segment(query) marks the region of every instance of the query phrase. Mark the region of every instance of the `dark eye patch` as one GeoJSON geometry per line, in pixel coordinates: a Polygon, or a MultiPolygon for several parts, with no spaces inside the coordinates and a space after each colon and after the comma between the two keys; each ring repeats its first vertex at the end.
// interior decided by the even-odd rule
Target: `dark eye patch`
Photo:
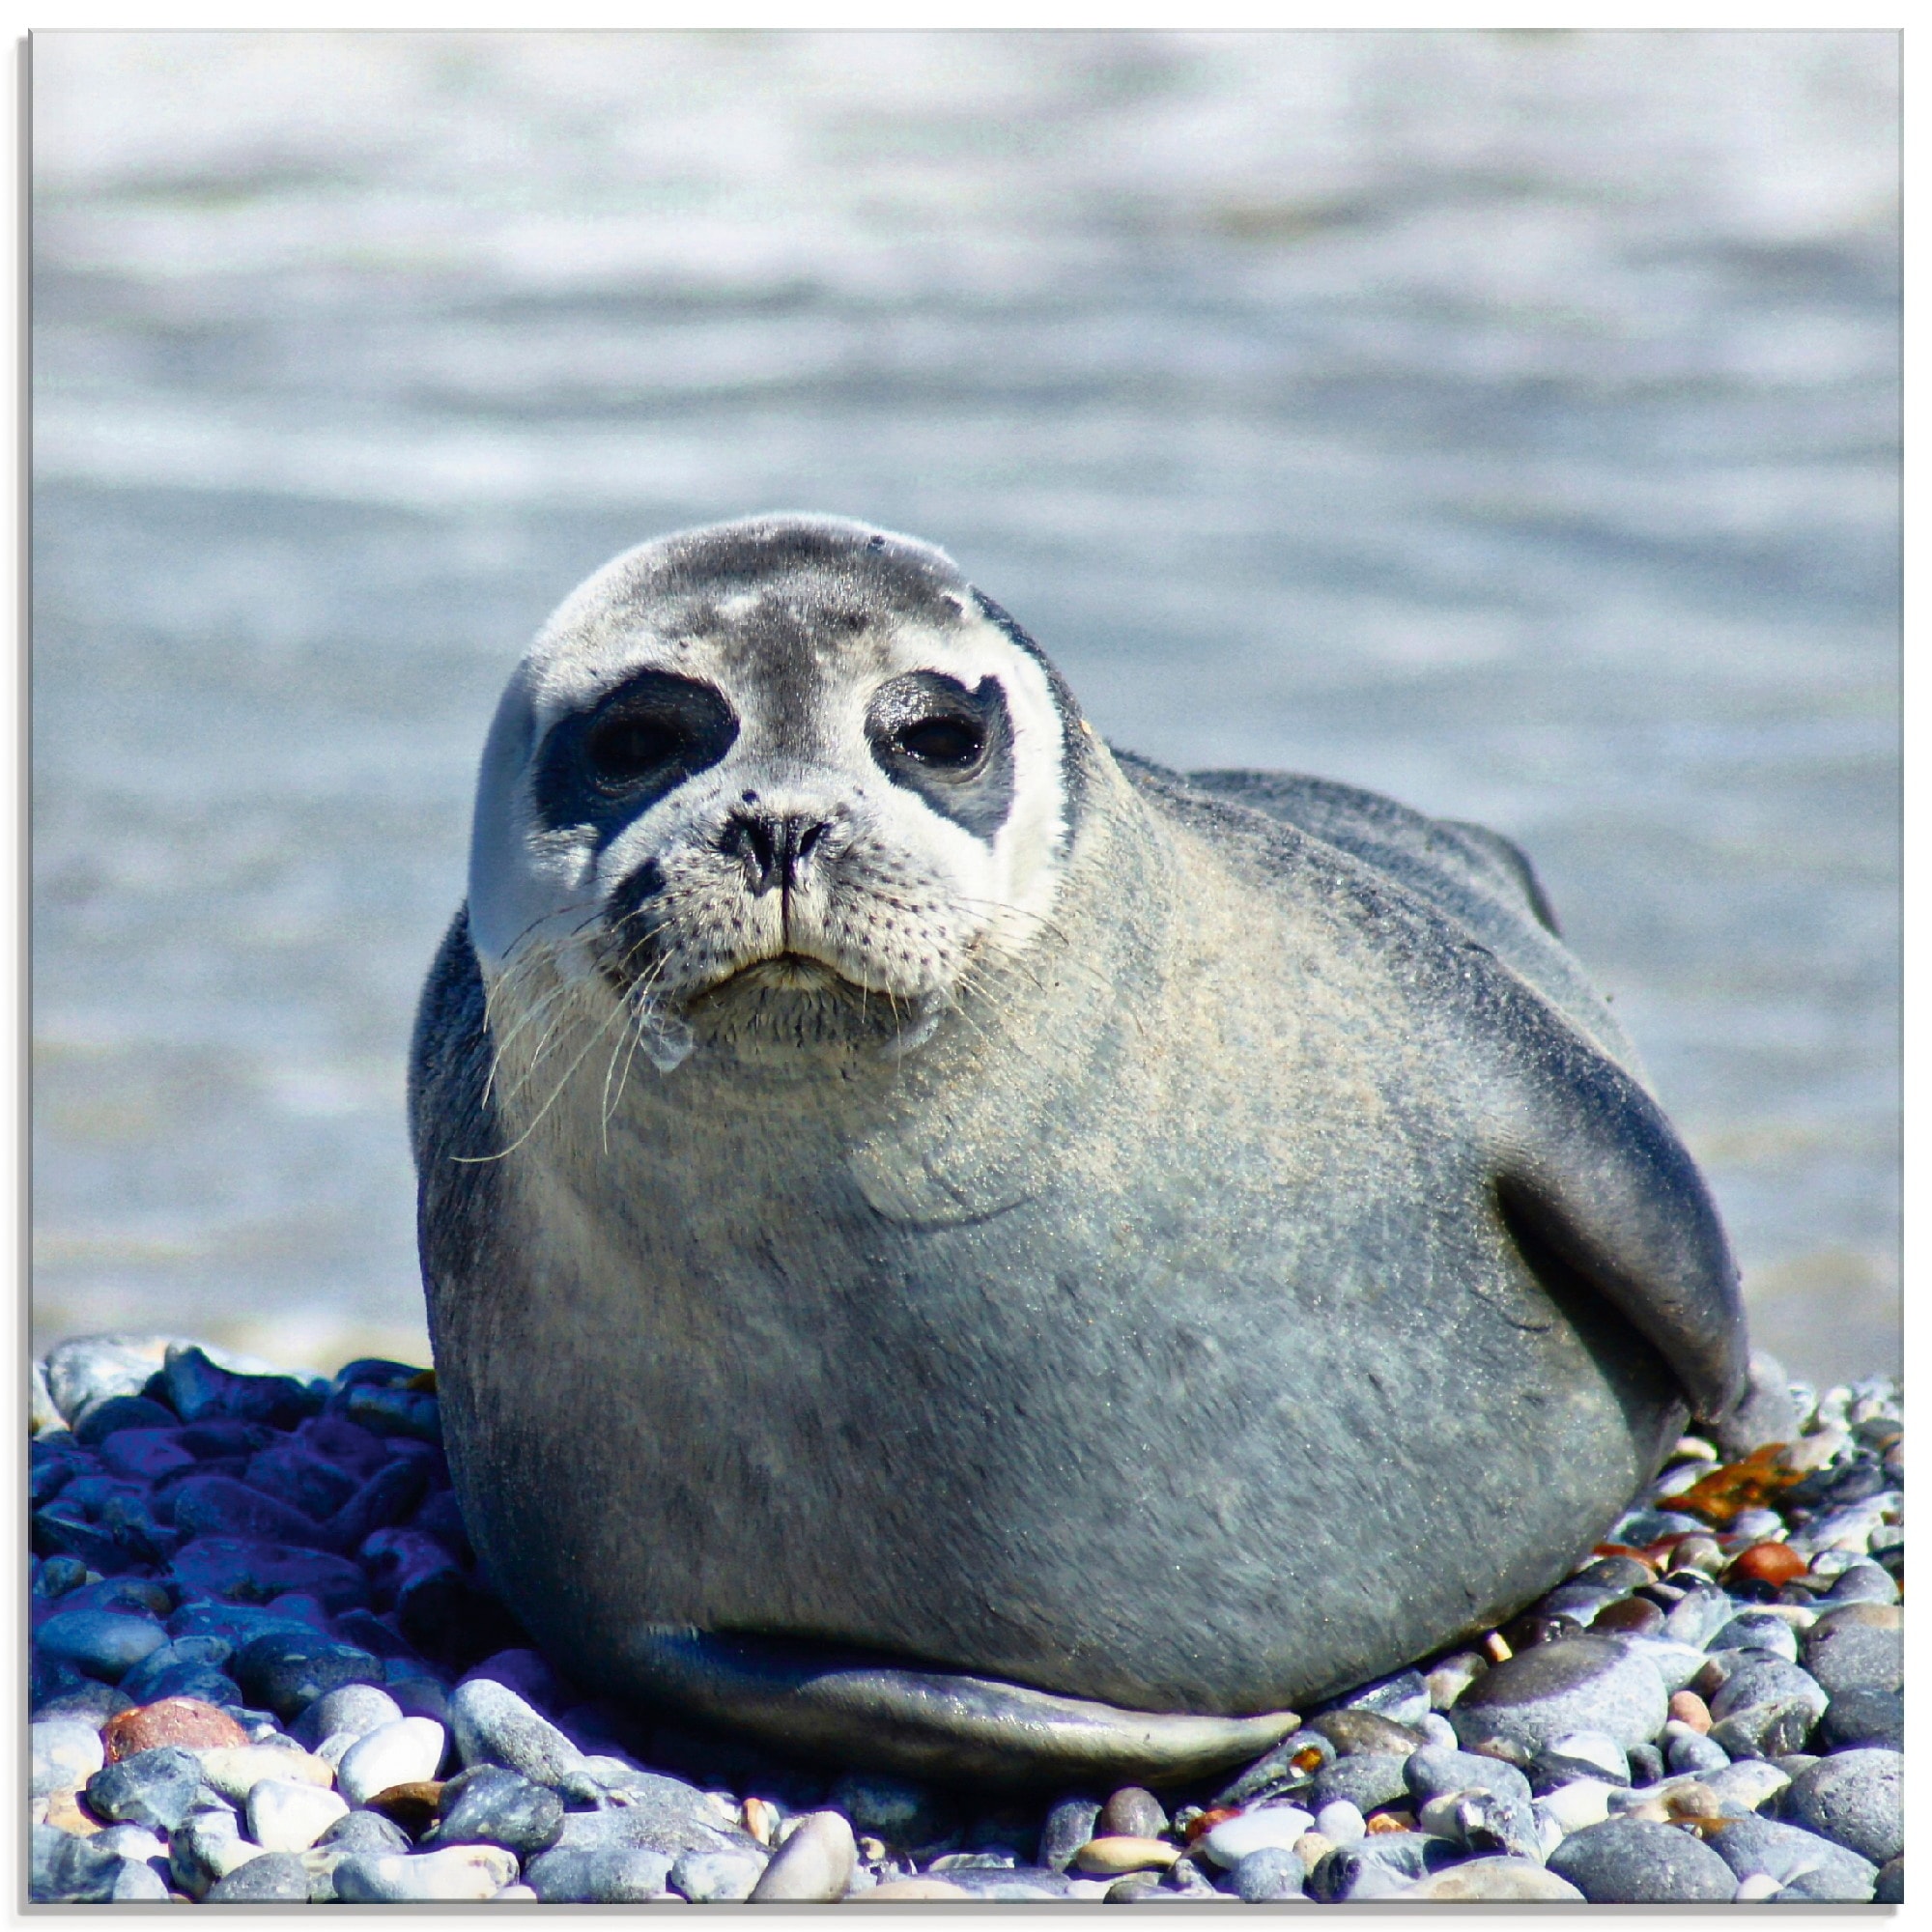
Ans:
{"type": "Polygon", "coordinates": [[[740,723],[724,696],[711,685],[659,671],[643,671],[610,693],[591,710],[560,720],[549,732],[538,758],[533,789],[539,811],[550,830],[591,825],[604,840],[686,780],[721,761],[735,741],[740,723]]]}
{"type": "Polygon", "coordinates": [[[989,842],[1009,813],[1013,791],[1011,721],[1004,689],[997,678],[987,675],[972,690],[949,675],[923,670],[890,681],[875,694],[867,712],[867,730],[876,762],[892,781],[919,795],[930,808],[989,842]]]}

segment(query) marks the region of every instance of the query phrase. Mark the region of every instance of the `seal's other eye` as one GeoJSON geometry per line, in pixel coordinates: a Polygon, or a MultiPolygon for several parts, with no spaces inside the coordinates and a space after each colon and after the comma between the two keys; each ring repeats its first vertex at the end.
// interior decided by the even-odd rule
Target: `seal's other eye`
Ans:
{"type": "Polygon", "coordinates": [[[658,671],[642,671],[607,695],[592,710],[563,718],[552,729],[536,760],[533,786],[540,816],[550,830],[590,826],[605,839],[683,781],[722,760],[736,739],[740,724],[724,696],[710,685],[658,671]]]}
{"type": "Polygon", "coordinates": [[[641,785],[672,783],[718,761],[735,739],[738,724],[722,696],[708,685],[657,672],[645,672],[609,696],[590,717],[582,735],[582,753],[592,779],[605,788],[627,791],[641,785]]]}
{"type": "Polygon", "coordinates": [[[989,674],[971,690],[954,677],[936,671],[918,671],[893,679],[874,692],[867,718],[867,730],[876,763],[894,783],[918,795],[936,811],[990,841],[1006,819],[1012,796],[1012,722],[1000,679],[989,674]]]}
{"type": "Polygon", "coordinates": [[[923,766],[939,770],[965,771],[977,765],[984,751],[985,733],[977,721],[937,714],[901,726],[891,735],[894,748],[923,766]]]}

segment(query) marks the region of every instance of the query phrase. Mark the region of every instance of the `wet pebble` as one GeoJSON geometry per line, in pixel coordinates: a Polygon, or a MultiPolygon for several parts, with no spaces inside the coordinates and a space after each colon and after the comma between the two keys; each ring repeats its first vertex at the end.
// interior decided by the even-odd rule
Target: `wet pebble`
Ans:
{"type": "Polygon", "coordinates": [[[1339,1799],[1350,1803],[1365,1814],[1407,1797],[1408,1791],[1405,1770],[1408,1756],[1378,1751],[1340,1757],[1315,1774],[1312,1788],[1312,1802],[1317,1811],[1339,1799]]]}
{"type": "Polygon", "coordinates": [[[1094,1837],[1101,1805],[1097,1800],[1079,1795],[1068,1795],[1056,1800],[1048,1810],[1040,1832],[1038,1854],[1041,1863],[1050,1869],[1065,1870],[1079,1848],[1094,1837]]]}
{"type": "Polygon", "coordinates": [[[153,1618],[130,1616],[101,1610],[76,1609],[61,1611],[40,1626],[33,1639],[41,1654],[70,1663],[86,1674],[116,1683],[143,1660],[168,1642],[166,1630],[153,1618]]]}
{"type": "MultiPolygon", "coordinates": [[[[1115,1791],[1103,1804],[1095,1824],[1094,1836],[1156,1837],[1168,1829],[1168,1813],[1158,1799],[1143,1787],[1129,1786],[1115,1791]]],[[[855,1814],[854,1825],[861,1823],[855,1814]]]]}
{"type": "Polygon", "coordinates": [[[1233,1867],[1230,1883],[1235,1895],[1247,1904],[1304,1896],[1306,1869],[1300,1857],[1290,1847],[1266,1845],[1250,1852],[1233,1867]]]}

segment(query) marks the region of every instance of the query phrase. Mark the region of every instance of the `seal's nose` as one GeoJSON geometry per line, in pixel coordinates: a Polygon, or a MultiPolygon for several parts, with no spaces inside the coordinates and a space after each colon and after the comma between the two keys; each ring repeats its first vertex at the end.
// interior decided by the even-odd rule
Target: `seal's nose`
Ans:
{"type": "Polygon", "coordinates": [[[739,810],[727,820],[720,842],[724,851],[744,864],[753,895],[762,895],[776,887],[788,896],[796,888],[811,856],[832,824],[830,819],[818,813],[739,810]]]}

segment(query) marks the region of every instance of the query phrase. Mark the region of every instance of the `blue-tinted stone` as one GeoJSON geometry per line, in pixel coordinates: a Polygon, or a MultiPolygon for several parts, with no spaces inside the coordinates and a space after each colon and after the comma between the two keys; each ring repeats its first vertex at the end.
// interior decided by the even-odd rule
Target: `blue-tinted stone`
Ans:
{"type": "Polygon", "coordinates": [[[175,1494],[175,1525],[189,1537],[238,1538],[307,1548],[333,1548],[337,1547],[325,1527],[299,1510],[231,1478],[203,1474],[184,1483],[175,1494]]]}
{"type": "Polygon", "coordinates": [[[164,1428],[126,1428],[108,1435],[99,1446],[102,1465],[111,1473],[128,1479],[152,1483],[178,1471],[192,1468],[196,1461],[194,1454],[180,1443],[178,1428],[171,1426],[164,1428]]]}
{"type": "Polygon", "coordinates": [[[319,1846],[355,1854],[411,1853],[414,1848],[408,1833],[386,1817],[365,1808],[355,1808],[334,1822],[324,1833],[318,1842],[319,1846]]]}
{"type": "Polygon", "coordinates": [[[390,1624],[370,1610],[355,1607],[332,1619],[331,1631],[340,1640],[356,1645],[383,1659],[392,1678],[397,1664],[406,1664],[414,1670],[427,1671],[428,1665],[415,1650],[390,1624]]]}
{"type": "Polygon", "coordinates": [[[74,1445],[69,1437],[58,1443],[36,1440],[30,1444],[30,1503],[36,1507],[51,1500],[71,1480],[99,1469],[97,1458],[74,1445]]]}
{"type": "Polygon", "coordinates": [[[137,1702],[150,1702],[161,1695],[181,1693],[156,1690],[153,1686],[168,1675],[185,1669],[219,1670],[227,1663],[235,1645],[227,1638],[212,1635],[171,1638],[140,1661],[122,1681],[123,1686],[137,1702]]]}
{"type": "Polygon", "coordinates": [[[291,1590],[314,1595],[331,1614],[367,1602],[367,1586],[358,1565],[348,1559],[313,1549],[230,1538],[204,1537],[185,1543],[175,1554],[171,1568],[179,1580],[195,1594],[265,1604],[291,1590]]]}
{"type": "Polygon", "coordinates": [[[666,1893],[671,1860],[663,1853],[633,1847],[546,1851],[531,1861],[524,1877],[543,1903],[627,1903],[654,1899],[666,1893]]]}
{"type": "Polygon", "coordinates": [[[291,1429],[322,1407],[322,1393],[287,1376],[237,1376],[216,1366],[199,1348],[169,1349],[164,1376],[169,1398],[183,1420],[191,1423],[213,1418],[258,1423],[280,1429],[291,1429]]]}
{"type": "Polygon", "coordinates": [[[263,1635],[279,1634],[305,1639],[314,1634],[306,1623],[258,1605],[192,1600],[184,1603],[167,1620],[168,1634],[175,1638],[205,1635],[222,1636],[237,1646],[263,1635]]]}
{"type": "Polygon", "coordinates": [[[260,1424],[213,1417],[183,1427],[177,1432],[179,1440],[201,1461],[242,1459],[245,1468],[245,1460],[277,1439],[276,1433],[260,1424]]]}
{"type": "Polygon", "coordinates": [[[1627,1818],[1614,1818],[1568,1835],[1548,1858],[1548,1868],[1577,1887],[1591,1904],[1730,1903],[1738,1881],[1720,1857],[1701,1840],[1674,1826],[1627,1818]]]}
{"type": "Polygon", "coordinates": [[[359,1386],[401,1387],[413,1380],[421,1379],[428,1372],[420,1367],[381,1358],[356,1358],[344,1366],[331,1380],[331,1396],[359,1386]]]}
{"type": "Polygon", "coordinates": [[[330,1408],[380,1436],[407,1436],[432,1443],[440,1441],[439,1399],[430,1392],[364,1384],[348,1389],[330,1399],[330,1408]]]}
{"type": "Polygon", "coordinates": [[[410,1520],[410,1527],[440,1542],[459,1567],[467,1568],[474,1563],[473,1551],[453,1490],[443,1489],[431,1493],[410,1520]]]}
{"type": "Polygon", "coordinates": [[[169,1407],[138,1396],[117,1396],[95,1402],[81,1411],[73,1425],[74,1439],[83,1446],[96,1446],[108,1436],[123,1430],[174,1430],[180,1419],[169,1407]]]}
{"type": "Polygon", "coordinates": [[[147,1559],[117,1541],[111,1528],[98,1525],[81,1506],[63,1496],[34,1511],[31,1520],[33,1549],[43,1556],[70,1555],[101,1575],[111,1575],[147,1559]]]}
{"type": "Polygon", "coordinates": [[[341,1508],[330,1525],[342,1548],[356,1548],[372,1535],[403,1521],[416,1507],[429,1486],[430,1474],[427,1459],[416,1455],[394,1458],[370,1477],[341,1508]]]}
{"type": "Polygon", "coordinates": [[[326,1521],[356,1492],[356,1476],[316,1453],[297,1438],[284,1438],[256,1453],[247,1465],[245,1480],[249,1487],[316,1522],[326,1521]]]}
{"type": "Polygon", "coordinates": [[[70,1663],[89,1675],[115,1683],[151,1654],[166,1645],[167,1634],[159,1623],[152,1619],[88,1609],[73,1609],[57,1614],[43,1624],[34,1641],[44,1654],[70,1663]]]}
{"type": "Polygon", "coordinates": [[[269,1635],[256,1638],[237,1652],[230,1670],[250,1701],[271,1710],[286,1722],[321,1694],[352,1682],[382,1684],[385,1675],[380,1661],[365,1651],[309,1633],[302,1637],[269,1635]]]}
{"type": "Polygon", "coordinates": [[[88,1567],[78,1559],[71,1556],[55,1555],[39,1564],[32,1588],[33,1595],[47,1600],[58,1600],[84,1585],[88,1567]]]}
{"type": "Polygon", "coordinates": [[[327,1632],[330,1619],[318,1598],[303,1592],[287,1592],[272,1599],[266,1608],[291,1622],[305,1625],[318,1631],[327,1632]]]}
{"type": "Polygon", "coordinates": [[[69,1833],[42,1824],[32,1826],[29,1898],[36,1903],[97,1903],[109,1901],[124,1860],[114,1851],[93,1845],[88,1837],[69,1833]]]}
{"type": "Polygon", "coordinates": [[[87,1804],[99,1816],[173,1831],[187,1815],[201,1790],[200,1764],[193,1751],[167,1746],[138,1753],[103,1767],[86,1783],[87,1804]]]}

